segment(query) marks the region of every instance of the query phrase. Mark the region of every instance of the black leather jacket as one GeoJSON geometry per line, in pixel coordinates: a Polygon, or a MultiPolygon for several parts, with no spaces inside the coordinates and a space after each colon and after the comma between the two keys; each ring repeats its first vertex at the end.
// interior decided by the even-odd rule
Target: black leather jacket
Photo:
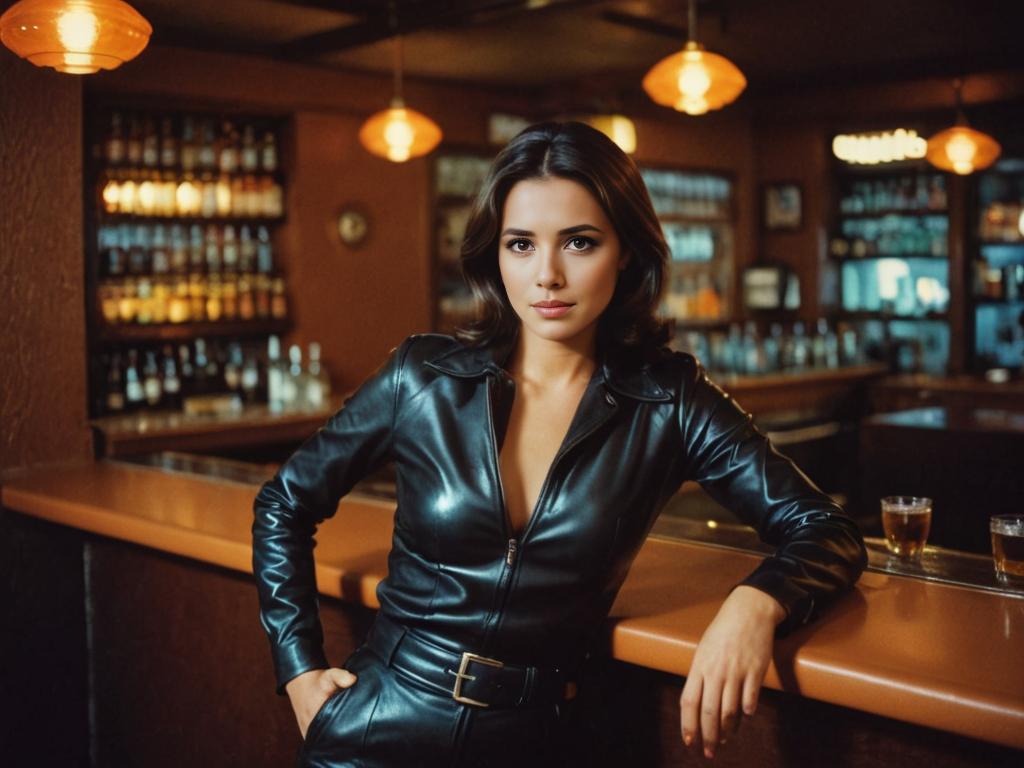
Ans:
{"type": "Polygon", "coordinates": [[[742,581],[775,597],[788,611],[781,632],[809,621],[827,600],[853,585],[866,565],[866,550],[856,525],[752,425],[751,417],[708,378],[693,355],[665,350],[661,360],[639,367],[606,356],[597,367],[544,483],[535,509],[521,536],[513,536],[503,501],[497,458],[515,387],[504,369],[512,343],[473,349],[444,334],[416,334],[406,338],[316,434],[301,446],[259,492],[254,502],[253,565],[260,598],[260,621],[269,637],[280,694],[286,682],[306,670],[326,667],[312,555],[317,524],[334,514],[339,501],[359,480],[388,459],[396,462],[397,504],[387,577],[376,590],[382,611],[456,651],[469,650],[509,662],[572,667],[606,617],[634,559],[662,507],[685,480],[695,480],[778,549],[742,581]]]}

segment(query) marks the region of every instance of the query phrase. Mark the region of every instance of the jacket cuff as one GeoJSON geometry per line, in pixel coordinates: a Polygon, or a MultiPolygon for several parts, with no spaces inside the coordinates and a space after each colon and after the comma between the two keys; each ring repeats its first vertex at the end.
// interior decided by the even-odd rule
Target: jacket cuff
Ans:
{"type": "Polygon", "coordinates": [[[797,628],[810,622],[814,615],[815,604],[812,596],[798,586],[785,574],[778,569],[770,556],[764,560],[751,574],[733,587],[744,585],[756,588],[774,598],[783,606],[787,615],[776,627],[776,636],[785,635],[797,628]]]}
{"type": "Polygon", "coordinates": [[[277,682],[276,693],[281,696],[286,695],[285,685],[300,674],[313,669],[328,669],[329,665],[326,657],[321,647],[296,643],[289,647],[278,649],[275,659],[275,671],[277,682]]]}

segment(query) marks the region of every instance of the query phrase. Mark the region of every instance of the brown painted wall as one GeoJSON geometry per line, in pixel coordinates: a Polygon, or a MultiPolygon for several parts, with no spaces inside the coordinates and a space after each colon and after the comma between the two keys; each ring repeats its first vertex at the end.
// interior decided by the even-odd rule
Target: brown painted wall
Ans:
{"type": "Polygon", "coordinates": [[[83,275],[81,111],[81,82],[78,78],[37,68],[0,47],[0,293],[0,469],[92,457],[91,437],[87,424],[86,366],[83,275]]]}

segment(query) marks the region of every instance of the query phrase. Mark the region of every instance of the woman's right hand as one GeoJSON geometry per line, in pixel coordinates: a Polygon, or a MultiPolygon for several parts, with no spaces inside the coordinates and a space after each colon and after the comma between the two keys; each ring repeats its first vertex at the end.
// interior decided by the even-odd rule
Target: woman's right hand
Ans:
{"type": "Polygon", "coordinates": [[[302,738],[305,739],[309,725],[320,709],[338,689],[348,688],[358,680],[355,674],[341,668],[311,669],[297,676],[287,683],[285,688],[296,716],[302,738]]]}

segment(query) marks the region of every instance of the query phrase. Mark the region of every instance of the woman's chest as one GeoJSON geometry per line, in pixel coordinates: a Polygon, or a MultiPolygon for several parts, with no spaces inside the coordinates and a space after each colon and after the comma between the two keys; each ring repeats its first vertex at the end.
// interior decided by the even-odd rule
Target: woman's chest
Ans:
{"type": "Polygon", "coordinates": [[[398,479],[397,528],[429,558],[445,562],[469,561],[505,551],[509,539],[516,538],[522,551],[557,546],[564,557],[583,560],[603,551],[622,525],[644,526],[682,481],[677,438],[673,435],[671,404],[649,404],[608,396],[604,387],[593,383],[583,392],[574,411],[567,414],[565,403],[552,402],[517,423],[513,417],[513,400],[497,386],[462,387],[416,399],[415,407],[406,410],[394,431],[394,454],[398,479]],[[517,432],[518,466],[505,474],[508,481],[518,483],[520,517],[518,526],[504,507],[501,444],[517,432]],[[537,431],[545,434],[533,445],[524,437],[537,431]],[[525,518],[520,510],[531,509],[525,518]]]}

